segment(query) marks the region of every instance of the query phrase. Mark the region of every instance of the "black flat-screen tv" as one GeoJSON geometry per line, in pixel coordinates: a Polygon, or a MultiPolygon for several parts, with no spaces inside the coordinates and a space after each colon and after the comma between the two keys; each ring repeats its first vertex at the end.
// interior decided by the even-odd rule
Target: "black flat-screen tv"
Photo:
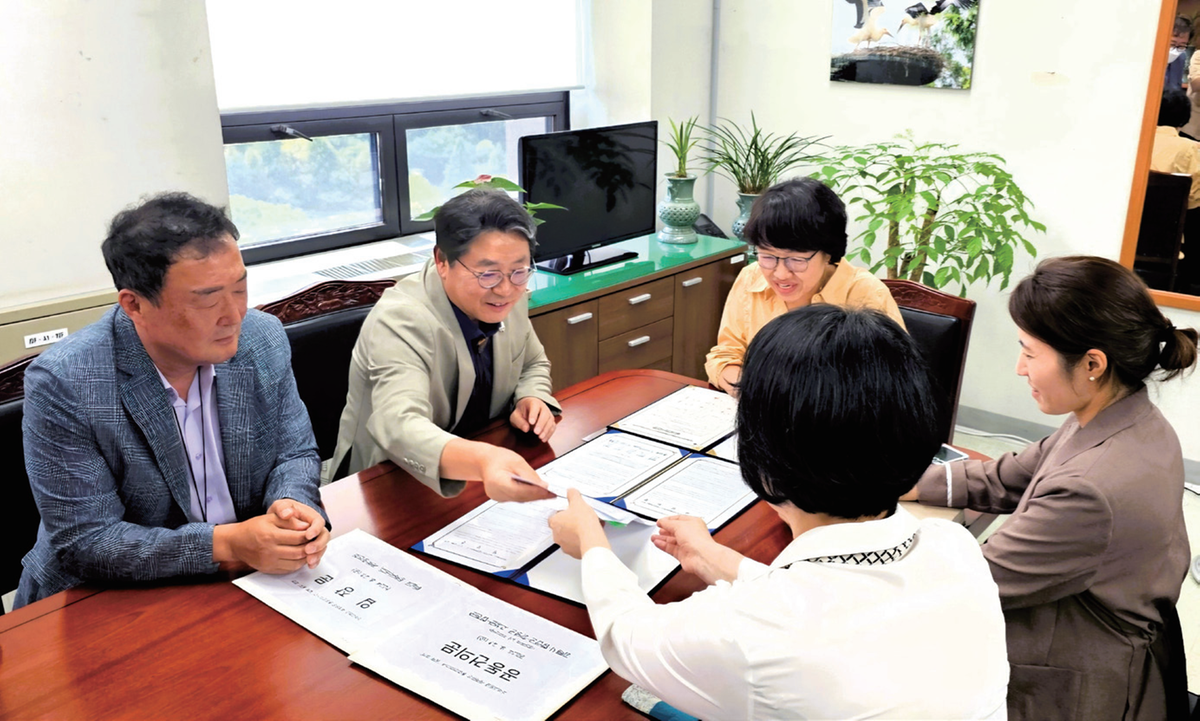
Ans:
{"type": "Polygon", "coordinates": [[[637,256],[631,251],[598,250],[611,243],[655,233],[655,194],[657,179],[657,121],[559,132],[520,138],[520,180],[526,202],[558,204],[568,210],[541,210],[537,216],[545,222],[538,226],[535,260],[540,268],[560,274],[568,274],[637,256]]]}

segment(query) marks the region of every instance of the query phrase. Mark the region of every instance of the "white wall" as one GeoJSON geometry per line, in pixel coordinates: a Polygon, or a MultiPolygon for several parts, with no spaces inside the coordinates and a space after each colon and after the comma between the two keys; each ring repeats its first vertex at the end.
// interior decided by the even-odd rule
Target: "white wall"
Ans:
{"type": "MultiPolygon", "coordinates": [[[[710,3],[693,0],[654,0],[650,73],[651,91],[649,117],[659,121],[659,139],[667,138],[670,131],[669,119],[678,123],[692,116],[697,116],[702,126],[710,123],[711,47],[713,15],[710,3]]],[[[707,201],[711,179],[703,173],[698,150],[692,152],[688,171],[698,176],[694,196],[707,214],[707,201]]],[[[657,158],[660,176],[675,169],[675,156],[663,145],[657,158]]],[[[658,197],[665,198],[666,181],[660,179],[658,197]]]]}
{"type": "Polygon", "coordinates": [[[0,126],[4,135],[0,166],[0,254],[0,309],[112,288],[99,251],[107,223],[117,211],[150,192],[185,189],[221,206],[228,202],[221,136],[203,0],[106,0],[102,2],[68,2],[64,0],[7,0],[0,5],[0,126]]]}
{"type": "Polygon", "coordinates": [[[651,62],[651,0],[584,0],[583,12],[591,26],[590,36],[584,40],[584,89],[570,92],[570,119],[572,128],[586,128],[648,120],[651,98],[651,86],[649,69],[651,62]]]}
{"type": "MultiPolygon", "coordinates": [[[[703,125],[709,122],[710,112],[712,5],[701,0],[585,0],[584,11],[592,27],[584,51],[585,89],[571,92],[571,127],[584,128],[654,119],[659,122],[659,139],[667,138],[670,118],[678,122],[695,115],[703,125]]],[[[660,146],[658,160],[659,171],[658,198],[665,198],[666,182],[661,176],[675,167],[674,155],[664,146],[660,146]]],[[[707,196],[709,179],[700,173],[699,152],[694,152],[690,170],[700,176],[695,186],[695,197],[702,201],[707,196]]]]}
{"type": "MultiPolygon", "coordinates": [[[[833,12],[853,12],[853,5],[832,0],[800,3],[793,0],[721,0],[717,114],[748,123],[751,109],[768,130],[815,135],[832,134],[831,142],[854,144],[885,140],[909,128],[920,139],[960,143],[964,149],[994,152],[1006,158],[1016,180],[1036,204],[1035,217],[1047,225],[1048,233],[1033,238],[1043,256],[1073,253],[1119,256],[1157,22],[1156,12],[1129,13],[1126,0],[1059,0],[1050,12],[1041,0],[992,0],[981,4],[972,89],[961,91],[830,82],[828,76],[833,12]]],[[[1015,375],[1015,329],[1006,312],[1007,293],[975,286],[968,294],[979,303],[961,404],[1051,426],[1060,421],[1039,413],[1023,379],[1015,375]]],[[[1200,458],[1200,378],[1162,385],[1157,399],[1179,433],[1187,458],[1200,458]]],[[[659,32],[659,25],[673,22],[665,10],[675,6],[681,14],[702,4],[668,3],[662,13],[655,9],[654,55],[695,52],[688,36],[659,32]]],[[[703,208],[726,228],[735,214],[733,188],[720,179],[713,208],[703,208]]],[[[1166,309],[1177,325],[1200,326],[1200,314],[1166,309]]],[[[1018,279],[1036,262],[1018,255],[1018,279]]],[[[708,74],[700,57],[695,76],[708,74]]]]}

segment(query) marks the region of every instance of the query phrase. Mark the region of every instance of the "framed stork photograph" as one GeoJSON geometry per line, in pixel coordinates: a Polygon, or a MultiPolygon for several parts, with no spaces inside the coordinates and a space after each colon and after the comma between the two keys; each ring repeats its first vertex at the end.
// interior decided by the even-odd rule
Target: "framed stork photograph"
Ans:
{"type": "Polygon", "coordinates": [[[968,89],[971,84],[979,0],[917,0],[832,0],[833,6],[830,80],[835,81],[894,84],[959,89],[968,89]]]}

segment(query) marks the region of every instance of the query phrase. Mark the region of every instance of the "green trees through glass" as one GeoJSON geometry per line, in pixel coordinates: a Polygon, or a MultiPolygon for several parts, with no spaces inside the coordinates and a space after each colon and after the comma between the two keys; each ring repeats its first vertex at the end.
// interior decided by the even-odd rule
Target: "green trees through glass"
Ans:
{"type": "MultiPolygon", "coordinates": [[[[292,139],[226,144],[225,153],[232,217],[242,234],[240,246],[247,247],[296,238],[327,234],[383,223],[383,192],[397,193],[394,179],[381,180],[380,139],[377,133],[365,132],[292,139]]],[[[416,218],[461,191],[453,187],[464,179],[485,175],[517,177],[519,170],[519,137],[547,132],[551,120],[545,116],[405,129],[406,157],[399,158],[402,173],[407,173],[410,218],[416,218]]]]}
{"type": "Polygon", "coordinates": [[[300,237],[383,222],[379,180],[378,141],[372,133],[315,137],[312,141],[301,139],[232,144],[224,146],[232,217],[242,235],[240,246],[248,247],[282,239],[300,237]]]}
{"type": "Polygon", "coordinates": [[[464,179],[487,175],[515,178],[519,175],[518,143],[520,136],[546,133],[549,119],[543,117],[518,119],[412,129],[406,131],[410,211],[411,217],[416,218],[439,206],[462,190],[453,190],[464,179]]]}

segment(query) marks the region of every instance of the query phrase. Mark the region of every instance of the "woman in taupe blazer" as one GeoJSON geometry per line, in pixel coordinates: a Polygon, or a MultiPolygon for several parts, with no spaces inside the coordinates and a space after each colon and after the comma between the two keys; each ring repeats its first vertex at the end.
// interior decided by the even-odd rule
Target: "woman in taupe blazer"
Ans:
{"type": "Polygon", "coordinates": [[[929,468],[914,490],[922,502],[1012,515],[982,547],[999,589],[1006,620],[1010,668],[1009,719],[1102,721],[1167,718],[1162,674],[1149,649],[1163,621],[1154,607],[1155,599],[1177,600],[1190,555],[1182,513],[1183,471],[1181,447],[1174,430],[1150,400],[1144,381],[1156,372],[1165,381],[1196,364],[1197,330],[1175,328],[1160,312],[1140,279],[1117,263],[1092,256],[1049,258],[1017,286],[1008,303],[1021,346],[1016,372],[1028,379],[1034,399],[1045,414],[1071,414],[1057,432],[1021,452],[986,462],[968,461],[929,468]]]}

